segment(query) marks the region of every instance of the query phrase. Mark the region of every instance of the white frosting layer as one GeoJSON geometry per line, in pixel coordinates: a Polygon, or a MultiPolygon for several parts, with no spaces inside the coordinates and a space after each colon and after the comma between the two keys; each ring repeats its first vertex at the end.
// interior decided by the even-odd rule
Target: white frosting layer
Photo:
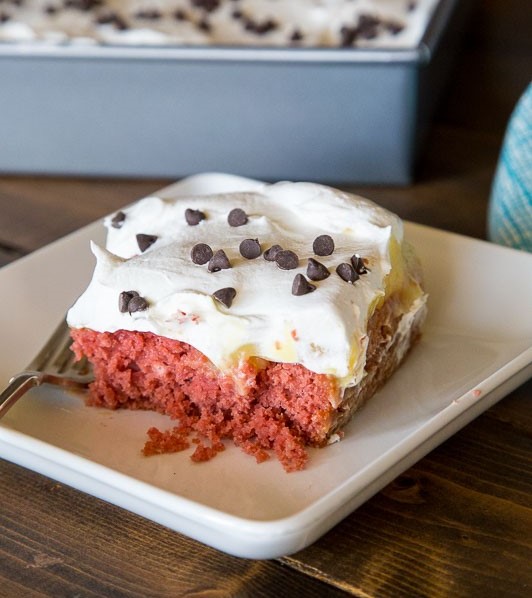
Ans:
{"type": "Polygon", "coordinates": [[[389,251],[391,238],[402,241],[402,224],[398,217],[366,200],[315,183],[284,183],[261,185],[255,191],[170,198],[148,197],[125,209],[126,218],[121,228],[112,228],[110,216],[105,222],[108,228],[107,250],[93,245],[97,263],[93,278],[85,292],[68,313],[69,326],[111,332],[121,329],[151,332],[188,343],[206,355],[212,362],[225,371],[237,367],[240,361],[254,355],[273,361],[304,364],[309,370],[336,376],[343,387],[357,383],[362,378],[365,359],[367,322],[376,300],[384,295],[386,277],[391,268],[389,251]],[[258,239],[263,251],[276,243],[295,252],[300,257],[298,269],[283,270],[262,256],[249,261],[239,254],[239,243],[247,238],[258,239]],[[329,268],[331,276],[315,283],[317,290],[299,297],[292,294],[292,283],[296,273],[306,275],[307,263],[312,256],[329,268]],[[191,247],[200,242],[225,251],[233,268],[210,273],[206,265],[195,265],[190,258],[191,247]],[[338,264],[349,261],[354,252],[366,258],[370,271],[353,284],[345,283],[335,271],[338,264]],[[135,290],[150,304],[146,311],[121,313],[118,306],[120,292],[135,290]],[[324,257],[314,256],[312,247],[314,238],[328,233],[335,241],[335,253],[324,257]],[[214,291],[232,286],[237,292],[230,309],[211,297],[214,291]],[[250,220],[241,227],[229,227],[226,215],[236,207],[244,209],[250,220]],[[195,227],[186,223],[184,213],[187,208],[202,210],[207,218],[195,227]],[[138,233],[158,236],[155,242],[141,254],[136,238],[138,233]]]}
{"type": "Polygon", "coordinates": [[[306,46],[313,47],[342,45],[342,28],[358,29],[356,36],[348,45],[361,47],[412,48],[418,45],[438,0],[286,0],[222,0],[203,4],[189,0],[74,0],[70,3],[51,0],[21,0],[20,4],[4,2],[0,4],[0,41],[44,41],[59,44],[67,40],[86,42],[91,39],[99,43],[138,45],[190,44],[195,45],[306,46]],[[368,16],[380,21],[368,26],[368,16]],[[109,20],[110,14],[120,19],[109,20]],[[177,10],[183,18],[176,19],[177,10]],[[241,14],[236,19],[235,11],[241,14]]]}

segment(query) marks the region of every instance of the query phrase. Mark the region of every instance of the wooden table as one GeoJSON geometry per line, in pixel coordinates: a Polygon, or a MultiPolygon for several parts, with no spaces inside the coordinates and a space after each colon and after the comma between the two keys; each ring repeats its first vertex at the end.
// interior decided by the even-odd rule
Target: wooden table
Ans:
{"type": "MultiPolygon", "coordinates": [[[[228,556],[109,504],[4,461],[0,461],[0,597],[34,596],[123,597],[230,596],[338,596],[350,594],[362,597],[464,596],[485,597],[530,596],[532,592],[532,442],[532,384],[530,380],[411,468],[317,542],[300,553],[279,560],[251,561],[228,556]]],[[[408,219],[481,238],[485,235],[487,200],[504,129],[512,108],[532,74],[531,47],[532,16],[528,0],[485,0],[475,12],[466,46],[449,91],[439,111],[414,184],[405,188],[354,188],[408,219]]],[[[162,180],[93,180],[2,176],[0,180],[0,264],[6,264],[83,225],[168,183],[162,180]]]]}

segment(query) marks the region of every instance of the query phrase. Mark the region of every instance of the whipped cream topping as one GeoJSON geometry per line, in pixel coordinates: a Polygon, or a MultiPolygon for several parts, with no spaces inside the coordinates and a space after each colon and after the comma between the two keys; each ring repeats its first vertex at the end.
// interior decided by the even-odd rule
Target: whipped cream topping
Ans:
{"type": "Polygon", "coordinates": [[[343,46],[397,48],[412,48],[418,45],[438,0],[174,0],[170,2],[162,0],[19,0],[0,3],[0,40],[20,42],[43,41],[50,43],[100,43],[124,45],[224,45],[334,47],[343,46]]]}
{"type": "Polygon", "coordinates": [[[391,265],[390,249],[392,240],[402,243],[402,223],[398,217],[365,199],[317,184],[281,182],[272,185],[260,184],[252,191],[210,195],[150,196],[124,209],[117,229],[116,213],[105,219],[108,235],[106,249],[93,244],[92,249],[97,261],[93,277],[87,289],[68,312],[68,322],[71,327],[113,332],[120,329],[150,332],[190,344],[204,354],[224,372],[238,371],[238,365],[252,356],[278,362],[300,363],[312,371],[336,376],[341,387],[357,384],[363,375],[367,342],[366,329],[368,320],[378,300],[384,296],[391,265]],[[298,254],[299,266],[291,270],[283,270],[262,255],[254,259],[246,259],[239,253],[239,244],[246,239],[258,239],[262,252],[277,244],[298,254]],[[292,283],[297,273],[306,276],[308,258],[315,258],[330,270],[330,277],[313,283],[317,289],[302,296],[292,295],[292,283]],[[198,243],[206,243],[215,251],[223,249],[233,267],[214,272],[191,261],[191,248],[198,243]],[[356,253],[363,257],[369,270],[353,284],[346,282],[336,273],[336,266],[349,260],[356,253]],[[135,291],[147,301],[148,308],[130,313],[119,311],[119,297],[123,291],[135,291]],[[316,256],[313,252],[313,240],[324,233],[333,237],[335,248],[330,256],[316,256]],[[241,208],[249,216],[246,224],[234,228],[228,224],[228,213],[235,208],[241,208]],[[214,298],[212,293],[228,287],[235,288],[236,294],[229,308],[214,298]],[[188,225],[184,214],[187,208],[205,213],[205,219],[194,226],[188,225]],[[157,238],[142,253],[137,238],[139,234],[157,238]]]}

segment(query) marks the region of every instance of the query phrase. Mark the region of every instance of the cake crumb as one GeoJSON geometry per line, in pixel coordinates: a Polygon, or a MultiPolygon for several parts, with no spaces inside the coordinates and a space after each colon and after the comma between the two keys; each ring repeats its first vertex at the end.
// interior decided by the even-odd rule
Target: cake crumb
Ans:
{"type": "Polygon", "coordinates": [[[224,444],[220,441],[215,441],[209,446],[199,439],[195,439],[194,441],[197,445],[195,450],[190,459],[194,462],[203,462],[208,461],[215,457],[218,453],[225,450],[224,444]]]}
{"type": "Polygon", "coordinates": [[[143,456],[151,456],[159,454],[173,453],[182,451],[190,447],[190,443],[188,439],[189,431],[180,427],[175,427],[170,430],[162,432],[155,427],[150,427],[147,432],[149,439],[145,444],[142,450],[143,456]]]}

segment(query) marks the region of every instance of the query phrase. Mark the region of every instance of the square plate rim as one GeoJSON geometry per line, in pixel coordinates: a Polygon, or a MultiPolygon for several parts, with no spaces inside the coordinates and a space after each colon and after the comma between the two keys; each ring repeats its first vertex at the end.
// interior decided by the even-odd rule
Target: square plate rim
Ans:
{"type": "MultiPolygon", "coordinates": [[[[254,556],[260,558],[270,558],[298,550],[302,547],[300,535],[313,536],[312,531],[320,526],[320,519],[330,516],[330,511],[337,511],[350,502],[348,513],[358,506],[357,497],[370,485],[378,484],[389,471],[397,469],[398,465],[415,452],[415,462],[434,447],[430,445],[421,455],[420,448],[429,442],[432,436],[426,437],[426,426],[440,418],[443,411],[452,410],[452,416],[445,422],[445,426],[462,419],[461,427],[471,419],[467,420],[468,413],[478,407],[479,403],[494,402],[522,382],[531,374],[532,348],[529,348],[484,379],[485,392],[482,397],[476,397],[470,389],[456,403],[439,412],[414,432],[401,440],[398,446],[411,445],[409,450],[402,451],[398,461],[383,467],[391,448],[365,469],[373,471],[376,461],[381,467],[378,476],[372,475],[367,485],[355,492],[352,487],[359,476],[366,473],[364,469],[349,476],[339,486],[301,510],[289,516],[270,520],[255,520],[231,514],[163,489],[155,487],[141,480],[80,456],[18,431],[7,428],[0,423],[0,446],[28,452],[28,443],[49,450],[54,459],[49,459],[49,463],[78,471],[81,466],[95,474],[89,477],[98,481],[104,476],[109,481],[110,475],[102,476],[102,472],[111,473],[115,476],[114,489],[138,497],[127,485],[144,490],[150,488],[151,504],[158,509],[164,509],[171,515],[188,518],[195,523],[200,513],[211,526],[217,527],[221,534],[238,531],[241,537],[246,536],[250,543],[239,556],[254,556]],[[508,390],[497,398],[497,390],[505,384],[508,390]],[[333,496],[338,497],[333,505],[323,506],[333,496]],[[262,540],[266,532],[270,538],[265,544],[262,540]],[[170,498],[172,509],[164,504],[170,498]],[[65,459],[70,459],[71,465],[64,463],[65,459]],[[71,468],[72,461],[79,466],[71,468]],[[196,512],[190,517],[191,510],[196,512]]],[[[408,228],[430,235],[442,235],[451,240],[484,244],[497,251],[523,253],[509,248],[497,246],[485,241],[427,226],[405,221],[408,228]]],[[[81,232],[101,225],[101,218],[0,269],[0,279],[3,271],[13,268],[58,244],[74,242],[81,232]]],[[[229,550],[219,541],[209,541],[193,536],[202,541],[234,554],[239,551],[229,550]]],[[[173,190],[175,183],[154,192],[162,195],[173,190]]],[[[434,433],[441,432],[442,426],[436,422],[434,433]]],[[[384,484],[370,493],[376,493],[384,484]]],[[[169,525],[177,531],[181,529],[169,525]]],[[[397,451],[397,444],[392,450],[397,451]]]]}

